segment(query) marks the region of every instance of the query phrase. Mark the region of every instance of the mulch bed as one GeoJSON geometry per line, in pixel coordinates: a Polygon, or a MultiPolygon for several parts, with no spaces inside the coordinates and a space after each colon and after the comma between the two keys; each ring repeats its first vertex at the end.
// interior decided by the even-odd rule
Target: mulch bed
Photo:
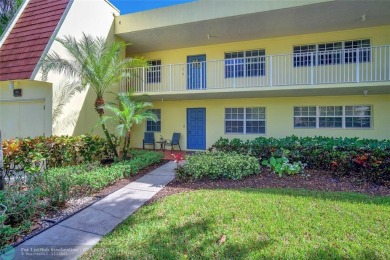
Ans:
{"type": "Polygon", "coordinates": [[[390,187],[377,185],[349,177],[337,178],[330,173],[325,171],[307,170],[305,171],[305,175],[296,175],[280,177],[266,169],[261,174],[249,176],[240,180],[208,180],[186,181],[179,181],[176,179],[165,187],[148,202],[148,204],[161,199],[166,196],[178,193],[202,189],[229,189],[252,188],[286,188],[303,189],[325,191],[355,192],[367,194],[373,196],[390,196],[390,187]]]}

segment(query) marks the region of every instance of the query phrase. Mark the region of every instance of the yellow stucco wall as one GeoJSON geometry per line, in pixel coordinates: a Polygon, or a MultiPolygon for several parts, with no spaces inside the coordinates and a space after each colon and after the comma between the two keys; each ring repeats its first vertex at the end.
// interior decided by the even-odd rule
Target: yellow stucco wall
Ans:
{"type": "Polygon", "coordinates": [[[380,26],[368,28],[302,35],[246,41],[171,50],[137,54],[136,56],[143,56],[150,60],[161,60],[161,65],[175,64],[174,66],[161,66],[161,82],[155,83],[148,83],[142,79],[146,74],[144,70],[139,70],[140,77],[128,82],[127,87],[133,87],[136,92],[147,91],[153,92],[174,91],[186,91],[189,71],[186,64],[187,56],[205,54],[208,63],[201,66],[206,66],[205,73],[207,89],[236,88],[242,88],[254,86],[267,86],[302,85],[330,83],[382,81],[390,78],[390,30],[390,26],[380,26]],[[323,43],[340,42],[361,39],[370,39],[371,46],[387,46],[385,47],[371,48],[369,61],[358,63],[354,62],[343,64],[304,66],[294,67],[293,46],[323,43]],[[264,75],[245,77],[225,78],[225,67],[224,56],[226,52],[243,51],[264,48],[266,56],[264,60],[264,75]]]}
{"type": "MultiPolygon", "coordinates": [[[[232,138],[237,137],[244,139],[252,139],[259,135],[247,134],[248,135],[224,134],[224,107],[266,107],[266,137],[283,137],[288,135],[307,136],[323,135],[328,136],[342,136],[384,139],[390,139],[390,118],[386,113],[390,108],[390,95],[386,94],[382,95],[331,96],[320,96],[314,96],[265,98],[223,99],[223,93],[220,99],[203,99],[200,94],[198,100],[164,101],[154,102],[154,108],[161,108],[162,118],[162,132],[154,134],[157,140],[161,135],[165,138],[171,138],[174,131],[182,133],[181,146],[186,149],[187,128],[186,123],[186,108],[206,107],[206,147],[210,147],[220,136],[232,138]],[[373,105],[373,127],[369,129],[333,129],[329,128],[315,129],[294,129],[293,124],[293,106],[315,106],[328,105],[373,105]]],[[[170,64],[185,63],[188,55],[206,54],[208,60],[223,60],[225,52],[264,48],[267,55],[293,53],[293,45],[300,45],[360,39],[371,39],[371,46],[390,45],[390,26],[380,26],[378,27],[304,35],[268,39],[203,46],[138,54],[150,59],[161,59],[163,65],[170,64]]],[[[143,134],[146,130],[146,126],[142,125],[134,128],[133,139],[133,146],[142,147],[143,134]]],[[[240,91],[238,88],[231,91],[240,91]]],[[[208,74],[213,72],[207,71],[208,74]]]]}
{"type": "MultiPolygon", "coordinates": [[[[94,2],[82,0],[74,0],[63,22],[60,27],[56,36],[58,38],[62,38],[69,35],[77,39],[81,39],[83,33],[96,37],[103,37],[110,41],[115,41],[114,30],[114,16],[119,14],[118,10],[113,7],[109,2],[103,0],[94,2]]],[[[75,95],[65,106],[62,113],[53,124],[53,134],[60,135],[74,135],[83,134],[91,131],[98,121],[98,117],[94,109],[94,97],[96,97],[93,91],[87,89],[82,92],[75,95]]],[[[67,75],[60,75],[56,73],[50,73],[47,81],[53,83],[53,108],[60,102],[60,94],[61,90],[71,78],[67,75]]],[[[54,41],[51,46],[49,52],[56,52],[66,59],[70,56],[58,41],[54,41]]],[[[41,80],[41,73],[38,73],[35,77],[36,80],[41,80]]]]}
{"type": "Polygon", "coordinates": [[[283,37],[265,39],[261,39],[250,41],[236,42],[187,48],[146,53],[137,54],[133,56],[143,56],[149,59],[161,59],[163,65],[167,64],[186,63],[188,55],[206,54],[207,60],[224,60],[224,52],[258,49],[266,49],[266,55],[283,54],[293,53],[293,45],[303,45],[321,43],[363,39],[371,39],[371,46],[386,45],[390,45],[390,25],[382,26],[350,30],[339,31],[283,37]]]}
{"type": "MultiPolygon", "coordinates": [[[[239,106],[265,106],[267,110],[267,136],[273,136],[280,137],[293,134],[301,136],[327,135],[332,136],[358,136],[370,138],[390,138],[389,120],[384,112],[389,110],[389,95],[381,95],[364,97],[363,95],[353,96],[313,97],[303,96],[299,98],[289,98],[285,97],[275,98],[241,99],[223,99],[223,93],[220,99],[204,99],[200,94],[198,100],[190,100],[153,102],[156,108],[162,108],[162,131],[161,135],[165,138],[171,138],[173,132],[182,132],[181,145],[186,150],[186,108],[206,107],[207,113],[207,147],[213,144],[220,136],[224,136],[224,107],[239,106]],[[358,130],[354,129],[294,129],[292,123],[292,112],[293,106],[310,105],[339,105],[360,105],[369,104],[373,105],[373,129],[358,130]]],[[[260,48],[266,48],[266,54],[291,53],[294,45],[371,38],[371,45],[383,45],[390,44],[390,26],[377,27],[335,32],[268,39],[261,39],[253,41],[221,44],[149,53],[139,54],[149,59],[162,59],[162,64],[186,63],[187,55],[193,55],[205,53],[208,60],[224,59],[224,52],[260,48]]],[[[83,104],[82,111],[73,134],[81,134],[90,131],[96,124],[96,113],[92,108],[94,99],[89,92],[83,104]]],[[[132,143],[136,147],[142,147],[143,134],[146,130],[145,125],[134,127],[132,143]]],[[[228,137],[254,138],[254,135],[229,135],[228,137]]],[[[159,138],[160,133],[156,133],[156,139],[159,138]]],[[[313,89],[317,86],[306,86],[313,89]]],[[[231,91],[240,91],[236,89],[231,91]]]]}
{"type": "MultiPolygon", "coordinates": [[[[355,137],[381,139],[390,139],[390,117],[386,111],[390,111],[390,95],[370,95],[366,96],[361,95],[357,96],[340,96],[285,98],[284,97],[276,98],[236,99],[191,100],[154,102],[154,108],[161,108],[161,133],[156,132],[154,137],[158,140],[161,134],[165,138],[171,139],[173,132],[180,132],[182,135],[180,142],[183,149],[187,149],[187,144],[186,140],[187,136],[186,115],[187,108],[206,108],[206,148],[210,147],[213,143],[221,137],[248,139],[252,139],[258,136],[275,137],[283,137],[292,135],[301,136],[314,136],[355,137]],[[293,106],[335,106],[337,105],[372,105],[372,129],[341,129],[329,128],[307,129],[298,129],[293,127],[293,106]],[[250,134],[225,134],[224,123],[224,109],[227,107],[266,107],[266,135],[250,134]]],[[[143,135],[146,130],[146,124],[135,127],[132,136],[132,145],[135,147],[142,147],[142,143],[143,135]]]]}

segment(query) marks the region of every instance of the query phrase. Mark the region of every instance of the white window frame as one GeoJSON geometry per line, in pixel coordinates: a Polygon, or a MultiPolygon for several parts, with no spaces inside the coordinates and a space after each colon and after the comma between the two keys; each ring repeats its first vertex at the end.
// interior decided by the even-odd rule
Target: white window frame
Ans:
{"type": "Polygon", "coordinates": [[[373,105],[367,105],[327,105],[315,106],[311,105],[307,106],[294,106],[293,109],[293,128],[296,129],[359,129],[364,130],[373,129],[373,105]],[[347,127],[346,124],[346,118],[350,118],[349,117],[361,118],[362,117],[369,117],[370,127],[347,127]],[[319,125],[319,121],[320,117],[342,117],[342,126],[340,127],[331,127],[327,126],[323,127],[319,125]],[[297,117],[315,117],[316,119],[316,126],[314,127],[303,127],[295,126],[295,118],[297,117]],[[369,107],[370,115],[368,116],[364,116],[346,115],[346,107],[369,107]],[[342,108],[342,116],[335,115],[333,116],[321,116],[320,113],[320,107],[339,107],[341,106],[342,108]],[[295,108],[301,108],[304,107],[316,107],[316,115],[314,116],[295,116],[295,108]]]}
{"type": "Polygon", "coordinates": [[[365,38],[363,39],[347,40],[339,41],[311,44],[293,45],[293,67],[296,68],[311,66],[321,66],[343,64],[348,64],[368,62],[372,61],[371,54],[371,38],[365,38]],[[353,55],[355,49],[360,49],[360,56],[359,61],[354,60],[354,53],[353,55]],[[326,50],[326,45],[335,45],[341,43],[341,47],[333,47],[332,50],[326,50]],[[369,42],[369,46],[357,47],[353,47],[356,45],[363,45],[364,40],[369,42]],[[305,47],[310,50],[314,45],[314,50],[310,51],[306,51],[302,52],[302,47],[305,47]],[[319,45],[325,45],[325,50],[319,50],[319,45]],[[345,43],[352,42],[352,47],[346,47],[345,43]],[[352,61],[346,61],[348,55],[352,55],[351,56],[352,61]],[[331,62],[326,62],[328,56],[331,55],[331,62]],[[363,53],[366,53],[366,60],[363,59],[363,53]],[[295,52],[296,47],[300,49],[299,52],[295,52]],[[322,56],[325,57],[325,60],[319,58],[322,56]],[[299,59],[307,59],[303,61],[299,59]],[[338,60],[339,58],[339,62],[333,62],[338,60]],[[360,44],[355,44],[359,42],[360,44]],[[307,60],[310,58],[308,62],[307,60]]]}
{"type": "Polygon", "coordinates": [[[344,125],[346,129],[372,129],[373,127],[373,106],[371,105],[348,105],[343,107],[344,119],[344,125]],[[347,127],[346,124],[346,119],[347,117],[356,118],[369,117],[370,121],[370,127],[347,127]],[[368,116],[360,116],[350,115],[346,115],[345,110],[346,110],[345,108],[350,106],[353,107],[370,107],[370,115],[368,116]]]}
{"type": "Polygon", "coordinates": [[[224,63],[225,75],[225,79],[235,78],[258,77],[266,76],[266,49],[250,49],[252,50],[230,51],[224,53],[224,57],[225,65],[224,63]],[[254,65],[259,66],[259,70],[255,73],[247,73],[252,71],[246,67],[254,65]],[[227,55],[232,55],[235,54],[242,54],[242,57],[230,58],[226,58],[227,55]],[[247,52],[252,52],[257,51],[260,55],[253,56],[251,55],[247,56],[247,52]],[[238,75],[240,72],[236,71],[239,66],[243,66],[242,73],[244,75],[238,75]],[[229,70],[230,75],[227,68],[233,68],[233,72],[229,70]],[[265,53],[261,55],[260,53],[265,53]]]}
{"type": "Polygon", "coordinates": [[[150,111],[156,114],[157,118],[156,122],[155,122],[151,120],[146,120],[146,131],[149,132],[157,132],[157,133],[161,132],[162,127],[161,122],[162,121],[161,118],[161,114],[162,112],[160,108],[154,108],[152,109],[147,109],[150,111]],[[148,123],[151,122],[153,124],[157,124],[155,123],[160,122],[160,130],[148,130],[148,123]],[[157,110],[159,110],[159,116],[154,112],[157,110]]]}
{"type": "Polygon", "coordinates": [[[156,59],[154,60],[150,60],[148,61],[149,67],[147,70],[146,75],[146,80],[147,84],[156,84],[161,83],[161,72],[162,64],[161,59],[156,59]],[[152,64],[155,63],[160,63],[156,65],[154,65],[152,64]]]}
{"type": "Polygon", "coordinates": [[[294,128],[301,129],[308,129],[317,128],[318,120],[317,121],[318,108],[315,106],[312,105],[308,106],[294,106],[293,109],[293,124],[294,128]],[[303,126],[295,126],[295,118],[316,118],[316,127],[308,126],[307,127],[303,126]],[[308,109],[308,114],[306,115],[302,115],[296,116],[295,113],[295,108],[304,108],[302,107],[307,107],[308,109]],[[310,111],[309,111],[311,107],[315,107],[316,109],[316,115],[310,115],[310,111]]]}
{"type": "Polygon", "coordinates": [[[244,134],[253,135],[251,134],[260,135],[266,135],[267,129],[267,110],[265,106],[260,107],[254,106],[250,106],[252,107],[225,107],[224,110],[224,133],[229,135],[234,134],[244,134]],[[259,121],[264,122],[264,133],[247,133],[247,122],[261,122],[259,121]],[[250,108],[259,108],[264,109],[264,119],[255,119],[257,120],[251,119],[247,119],[247,109],[250,108]],[[226,129],[226,122],[229,121],[242,121],[243,123],[243,132],[227,132],[226,129]],[[226,109],[243,109],[244,113],[243,114],[243,119],[226,119],[226,109]]]}
{"type": "Polygon", "coordinates": [[[319,106],[317,107],[318,123],[318,128],[337,128],[337,129],[341,128],[345,125],[344,108],[346,106],[319,106]],[[320,118],[341,118],[341,126],[320,126],[320,118]],[[334,109],[337,107],[341,107],[341,115],[336,115],[336,114],[335,111],[333,115],[328,115],[328,111],[327,110],[329,107],[333,107],[334,109]],[[327,108],[326,109],[326,115],[321,115],[321,107],[327,108]]]}

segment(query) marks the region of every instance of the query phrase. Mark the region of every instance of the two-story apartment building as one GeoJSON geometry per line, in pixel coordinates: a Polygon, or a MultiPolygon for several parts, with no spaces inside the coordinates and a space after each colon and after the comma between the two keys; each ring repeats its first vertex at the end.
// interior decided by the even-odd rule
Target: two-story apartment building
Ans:
{"type": "Polygon", "coordinates": [[[144,131],[154,131],[156,137],[170,138],[175,131],[182,134],[181,146],[187,149],[207,149],[220,137],[252,139],[258,136],[281,137],[290,135],[305,136],[332,136],[389,139],[390,133],[390,78],[390,1],[262,1],[215,1],[201,0],[196,2],[116,17],[115,22],[115,33],[117,37],[131,44],[127,49],[126,57],[145,56],[150,62],[150,68],[132,70],[134,77],[123,81],[122,91],[134,90],[136,95],[147,94],[151,97],[160,120],[137,127],[133,135],[136,147],[141,147],[144,131]]]}
{"type": "MultiPolygon", "coordinates": [[[[220,137],[252,139],[258,136],[281,137],[290,135],[305,136],[330,136],[390,139],[390,6],[390,1],[342,0],[295,0],[285,1],[255,0],[241,1],[204,0],[126,15],[118,15],[118,11],[106,0],[87,1],[81,0],[64,0],[50,32],[46,34],[45,27],[53,2],[45,0],[27,0],[13,23],[0,41],[0,53],[8,53],[7,60],[0,61],[0,112],[2,119],[16,116],[5,111],[16,111],[9,106],[24,99],[31,100],[27,93],[36,93],[34,85],[46,86],[39,74],[39,61],[51,50],[65,53],[53,39],[67,35],[80,36],[84,33],[129,43],[124,57],[144,56],[150,61],[150,67],[131,70],[133,77],[124,79],[118,91],[134,91],[135,95],[149,94],[159,120],[134,127],[132,145],[141,148],[144,131],[155,131],[155,138],[171,138],[174,132],[181,133],[181,148],[191,150],[201,150],[209,147],[220,137]],[[24,97],[14,96],[9,90],[12,85],[23,90],[24,97]],[[21,64],[28,64],[28,72],[22,79],[17,73],[21,64]],[[31,60],[32,50],[39,43],[42,47],[34,53],[34,61],[31,60]],[[40,35],[36,28],[42,28],[40,35]],[[34,15],[40,15],[37,21],[34,15]]],[[[63,130],[53,133],[75,135],[90,132],[97,123],[97,117],[93,107],[94,93],[87,90],[77,95],[66,105],[63,117],[71,116],[74,124],[60,125],[63,130]]],[[[47,81],[53,84],[54,96],[62,89],[64,78],[59,75],[50,75],[47,81]]],[[[7,123],[11,137],[13,126],[8,119],[0,121],[3,126],[7,123]]],[[[46,128],[51,119],[49,114],[42,118],[46,128]]],[[[52,96],[48,93],[43,100],[48,103],[52,96]]]]}

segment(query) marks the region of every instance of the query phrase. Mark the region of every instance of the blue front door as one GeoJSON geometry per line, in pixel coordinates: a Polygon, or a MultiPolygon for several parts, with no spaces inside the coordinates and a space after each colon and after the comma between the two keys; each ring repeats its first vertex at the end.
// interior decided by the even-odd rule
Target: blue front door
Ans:
{"type": "Polygon", "coordinates": [[[187,111],[187,148],[190,149],[205,150],[206,148],[206,108],[188,108],[187,111]]]}
{"type": "Polygon", "coordinates": [[[190,89],[206,89],[206,55],[197,55],[195,56],[188,56],[187,59],[187,88],[190,89]]]}

